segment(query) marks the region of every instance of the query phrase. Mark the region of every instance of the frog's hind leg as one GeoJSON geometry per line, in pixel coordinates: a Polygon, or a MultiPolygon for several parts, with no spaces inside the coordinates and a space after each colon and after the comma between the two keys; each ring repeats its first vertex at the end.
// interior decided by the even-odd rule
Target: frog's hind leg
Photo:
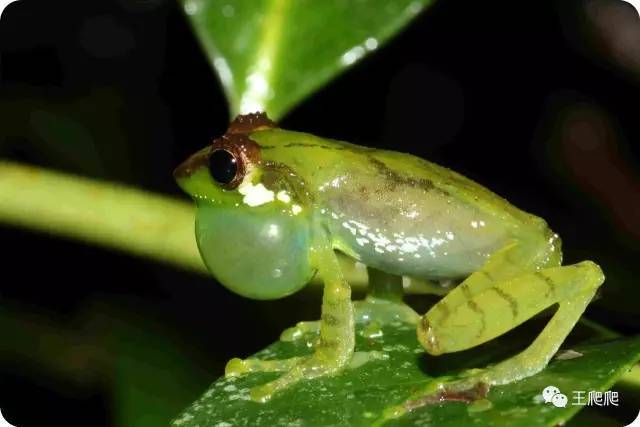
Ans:
{"type": "Polygon", "coordinates": [[[557,235],[551,235],[547,243],[534,242],[511,242],[491,256],[481,269],[473,273],[431,308],[428,313],[429,321],[441,323],[447,322],[453,307],[466,304],[472,296],[485,290],[497,283],[522,274],[548,267],[560,265],[561,261],[560,243],[557,235]]]}
{"type": "Polygon", "coordinates": [[[538,337],[522,352],[489,368],[472,371],[467,377],[445,385],[447,392],[467,390],[475,387],[480,383],[491,385],[509,383],[535,374],[544,369],[582,314],[604,280],[601,269],[593,262],[585,261],[574,265],[552,267],[522,274],[505,280],[495,281],[478,292],[468,294],[467,300],[448,307],[449,314],[444,320],[432,310],[422,317],[418,327],[418,337],[428,353],[435,355],[464,350],[486,342],[514,328],[551,305],[558,304],[558,309],[538,337]]]}

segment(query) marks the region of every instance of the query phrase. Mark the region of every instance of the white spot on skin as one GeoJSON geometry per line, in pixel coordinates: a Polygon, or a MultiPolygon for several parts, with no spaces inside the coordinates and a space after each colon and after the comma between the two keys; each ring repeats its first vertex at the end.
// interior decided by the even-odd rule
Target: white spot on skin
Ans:
{"type": "Polygon", "coordinates": [[[250,182],[242,183],[238,189],[238,192],[244,196],[243,201],[246,204],[252,207],[258,206],[274,201],[275,197],[274,192],[268,189],[261,183],[254,185],[250,182]]]}
{"type": "Polygon", "coordinates": [[[342,223],[342,226],[349,230],[353,235],[356,235],[356,228],[347,222],[346,221],[342,223]]]}
{"type": "Polygon", "coordinates": [[[410,243],[404,242],[400,247],[400,251],[405,252],[415,252],[417,251],[419,247],[417,245],[410,243]]]}
{"type": "Polygon", "coordinates": [[[279,233],[278,226],[274,224],[271,224],[267,233],[269,237],[273,238],[277,237],[279,233]]]}
{"type": "Polygon", "coordinates": [[[410,211],[412,212],[408,212],[406,215],[408,218],[413,219],[417,218],[419,216],[419,212],[415,211],[410,211]]]}
{"type": "Polygon", "coordinates": [[[367,238],[359,237],[360,238],[356,238],[357,243],[361,246],[363,246],[368,243],[369,243],[369,240],[367,238]]]}
{"type": "Polygon", "coordinates": [[[369,228],[365,225],[357,221],[353,220],[349,220],[348,222],[357,228],[358,232],[363,236],[366,236],[369,228]]]}
{"type": "Polygon", "coordinates": [[[280,201],[284,203],[290,203],[291,199],[291,198],[287,193],[287,192],[283,190],[279,192],[278,192],[276,196],[276,198],[280,201]]]}

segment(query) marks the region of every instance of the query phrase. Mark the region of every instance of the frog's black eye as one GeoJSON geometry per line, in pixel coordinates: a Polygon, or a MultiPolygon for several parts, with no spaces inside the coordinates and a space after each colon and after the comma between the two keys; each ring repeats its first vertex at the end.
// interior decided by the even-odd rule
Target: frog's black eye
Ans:
{"type": "Polygon", "coordinates": [[[238,165],[235,156],[228,151],[223,149],[218,149],[211,154],[209,158],[209,169],[212,178],[220,184],[227,185],[233,182],[238,171],[238,165]]]}

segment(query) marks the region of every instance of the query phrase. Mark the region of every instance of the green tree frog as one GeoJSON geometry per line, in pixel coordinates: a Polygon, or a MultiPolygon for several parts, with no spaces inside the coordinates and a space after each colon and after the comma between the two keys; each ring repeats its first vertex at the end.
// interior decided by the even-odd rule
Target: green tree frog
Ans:
{"type": "Polygon", "coordinates": [[[259,299],[281,298],[299,290],[318,273],[324,282],[321,320],[301,323],[283,334],[283,339],[295,339],[306,331],[317,331],[319,337],[311,356],[284,360],[232,359],[225,368],[227,377],[261,371],[281,372],[280,378],[250,390],[253,399],[264,403],[280,391],[304,379],[335,374],[348,367],[354,356],[355,322],[402,320],[416,324],[417,338],[428,354],[439,355],[468,349],[500,336],[553,304],[559,308],[536,339],[523,352],[485,369],[476,369],[444,386],[449,394],[518,380],[542,371],[572,329],[604,280],[600,267],[589,261],[562,267],[561,241],[542,219],[522,211],[475,182],[452,171],[409,154],[373,149],[279,128],[262,113],[237,116],[225,134],[181,164],[174,173],[178,183],[197,203],[196,236],[201,255],[210,272],[226,287],[243,296],[259,299]],[[433,283],[458,282],[422,317],[402,302],[402,277],[422,279],[433,283]],[[344,279],[337,256],[338,251],[368,267],[370,295],[364,301],[352,303],[350,286],[344,279]]]}

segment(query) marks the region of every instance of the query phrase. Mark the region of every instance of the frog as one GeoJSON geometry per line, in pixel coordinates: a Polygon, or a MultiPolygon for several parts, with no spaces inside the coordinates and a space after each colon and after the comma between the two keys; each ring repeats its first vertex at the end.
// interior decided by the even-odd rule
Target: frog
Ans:
{"type": "Polygon", "coordinates": [[[582,315],[604,280],[602,269],[591,260],[563,266],[561,240],[543,219],[520,209],[478,183],[454,171],[411,154],[367,147],[281,128],[261,112],[236,116],[225,133],[181,163],[173,173],[178,184],[196,203],[195,235],[200,254],[209,271],[222,285],[242,296],[255,299],[279,299],[297,292],[315,278],[320,278],[323,286],[320,321],[301,322],[283,332],[281,339],[291,341],[310,334],[317,334],[311,355],[279,360],[232,358],[225,367],[226,378],[260,372],[276,372],[278,378],[250,389],[251,399],[263,403],[303,380],[339,374],[359,358],[355,350],[356,324],[402,322],[415,326],[417,340],[428,355],[438,356],[470,349],[497,338],[551,307],[557,307],[539,335],[522,351],[495,364],[471,369],[424,392],[424,398],[414,399],[410,406],[464,396],[484,397],[490,386],[507,384],[534,375],[545,368],[582,315]],[[440,290],[441,298],[421,316],[403,301],[405,278],[425,281],[440,290]],[[339,263],[339,256],[350,259],[367,268],[369,293],[363,301],[352,301],[352,290],[339,263]],[[480,389],[482,396],[471,393],[480,389]]]}

